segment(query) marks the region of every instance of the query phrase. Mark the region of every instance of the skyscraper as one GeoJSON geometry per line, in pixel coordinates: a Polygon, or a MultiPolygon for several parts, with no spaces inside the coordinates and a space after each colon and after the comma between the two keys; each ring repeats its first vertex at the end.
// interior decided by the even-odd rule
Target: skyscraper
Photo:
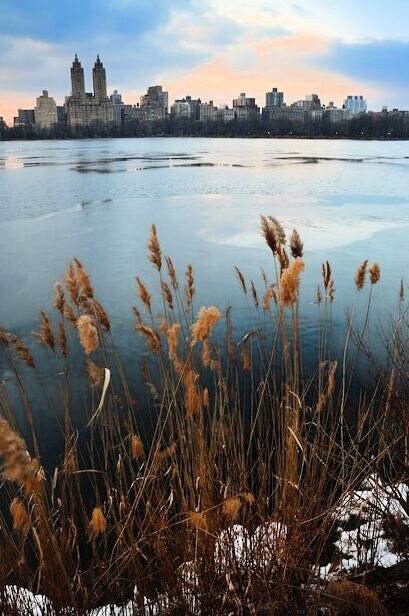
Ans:
{"type": "Polygon", "coordinates": [[[40,128],[51,128],[56,124],[58,120],[57,111],[57,107],[54,98],[48,96],[48,91],[43,91],[43,94],[37,98],[37,102],[36,106],[34,110],[35,114],[35,124],[40,128]]]}
{"type": "Polygon", "coordinates": [[[266,107],[274,107],[274,108],[283,106],[284,99],[284,95],[283,92],[278,92],[278,89],[274,87],[271,91],[266,93],[266,107]]]}
{"type": "Polygon", "coordinates": [[[71,70],[71,82],[72,86],[71,95],[74,97],[78,97],[85,96],[85,89],[84,72],[81,64],[78,59],[77,54],[75,54],[75,58],[71,70]]]}
{"type": "Polygon", "coordinates": [[[97,59],[94,66],[93,71],[93,82],[94,94],[96,101],[100,101],[108,99],[107,98],[106,72],[102,62],[101,61],[99,55],[97,55],[97,59]]]}
{"type": "Polygon", "coordinates": [[[109,126],[113,121],[113,103],[107,98],[106,75],[105,69],[98,56],[94,66],[93,73],[94,95],[85,92],[84,72],[76,54],[71,70],[72,94],[66,98],[65,105],[67,124],[70,129],[76,129],[80,127],[93,126],[97,129],[109,126]]]}

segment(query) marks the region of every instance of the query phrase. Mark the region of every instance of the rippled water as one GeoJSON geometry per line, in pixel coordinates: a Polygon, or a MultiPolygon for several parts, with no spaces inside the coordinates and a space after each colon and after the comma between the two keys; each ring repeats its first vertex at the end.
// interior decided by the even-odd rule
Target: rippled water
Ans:
{"type": "Polygon", "coordinates": [[[303,342],[307,353],[315,348],[317,322],[314,301],[322,260],[331,260],[337,289],[333,317],[341,341],[346,308],[354,299],[353,276],[363,258],[382,263],[382,279],[375,293],[375,308],[382,311],[383,320],[396,307],[400,279],[409,269],[409,146],[407,142],[235,139],[122,139],[108,140],[0,143],[0,323],[28,339],[37,321],[38,309],[51,307],[54,281],[62,275],[70,258],[77,255],[91,274],[97,294],[112,316],[115,338],[125,354],[138,355],[143,351],[130,333],[133,321],[131,307],[135,300],[134,275],[139,275],[152,287],[153,271],[145,256],[150,224],[156,223],[164,253],[173,256],[179,274],[190,261],[196,271],[196,305],[215,303],[222,309],[231,303],[238,330],[247,328],[247,310],[232,268],[236,265],[262,290],[260,267],[272,273],[272,261],[259,233],[259,214],[275,215],[289,231],[296,226],[303,238],[306,251],[306,271],[303,277],[303,342]]]}

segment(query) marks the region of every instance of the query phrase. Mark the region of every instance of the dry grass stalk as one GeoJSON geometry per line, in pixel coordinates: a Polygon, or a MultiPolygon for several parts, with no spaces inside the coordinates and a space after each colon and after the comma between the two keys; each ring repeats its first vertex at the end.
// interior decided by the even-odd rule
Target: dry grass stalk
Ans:
{"type": "Polygon", "coordinates": [[[204,367],[208,367],[212,365],[213,360],[212,360],[210,348],[208,340],[204,340],[202,348],[201,357],[202,364],[204,367]]]}
{"type": "Polygon", "coordinates": [[[194,370],[190,368],[186,370],[183,380],[185,392],[186,417],[188,418],[191,417],[199,411],[201,407],[202,403],[202,396],[198,392],[197,384],[196,383],[198,376],[194,370]]]}
{"type": "Polygon", "coordinates": [[[98,335],[98,331],[93,321],[89,315],[81,315],[77,322],[77,326],[80,342],[86,354],[89,355],[94,352],[98,348],[99,342],[98,335]]]}
{"type": "Polygon", "coordinates": [[[137,287],[139,297],[149,312],[151,312],[151,297],[146,287],[139,277],[136,277],[137,287]]]}
{"type": "Polygon", "coordinates": [[[148,327],[141,323],[135,325],[135,329],[143,335],[147,341],[152,350],[160,354],[161,349],[161,345],[160,338],[158,332],[149,327],[148,327]]]}
{"type": "Polygon", "coordinates": [[[241,286],[244,294],[247,295],[247,289],[246,282],[244,276],[237,266],[235,267],[235,271],[241,286]]]}
{"type": "Polygon", "coordinates": [[[169,287],[165,281],[162,281],[161,285],[162,287],[163,294],[167,304],[170,310],[173,310],[173,297],[169,287]]]}
{"type": "Polygon", "coordinates": [[[282,275],[283,271],[287,269],[289,267],[290,261],[289,263],[289,258],[286,250],[285,247],[280,244],[277,250],[277,254],[280,266],[280,274],[282,275]]]}
{"type": "Polygon", "coordinates": [[[317,304],[321,304],[322,300],[322,293],[320,289],[320,288],[319,284],[317,287],[317,291],[316,298],[317,304]]]}
{"type": "Polygon", "coordinates": [[[49,318],[47,314],[42,310],[40,312],[41,317],[40,332],[33,332],[33,336],[38,340],[41,345],[48,347],[54,351],[55,347],[55,341],[49,318]]]}
{"type": "Polygon", "coordinates": [[[69,321],[70,324],[72,329],[75,329],[77,326],[77,318],[78,318],[76,313],[72,306],[69,304],[65,303],[64,310],[64,314],[65,318],[69,321]]]}
{"type": "Polygon", "coordinates": [[[26,444],[23,438],[18,435],[11,427],[7,420],[0,416],[0,456],[2,459],[2,464],[0,468],[0,473],[3,480],[12,481],[24,488],[27,494],[34,492],[39,486],[38,468],[36,462],[32,460],[27,450],[26,444]]]}
{"type": "Polygon", "coordinates": [[[357,290],[360,291],[364,287],[366,275],[367,270],[368,260],[365,260],[360,266],[357,271],[355,278],[355,285],[357,290]]]}
{"type": "Polygon", "coordinates": [[[270,216],[268,217],[275,231],[275,233],[279,243],[283,246],[286,242],[286,235],[284,229],[280,223],[275,217],[270,216]]]}
{"type": "Polygon", "coordinates": [[[402,303],[403,302],[405,298],[405,294],[403,278],[400,283],[399,295],[399,299],[402,303]]]}
{"type": "Polygon", "coordinates": [[[205,532],[209,531],[208,530],[208,524],[205,516],[204,513],[200,512],[194,512],[194,511],[189,514],[189,518],[188,519],[190,524],[196,529],[205,532]]]}
{"type": "Polygon", "coordinates": [[[283,273],[280,280],[279,297],[281,306],[292,306],[297,302],[299,294],[300,274],[304,269],[304,263],[300,258],[296,258],[283,273]]]}
{"type": "Polygon", "coordinates": [[[168,273],[173,289],[176,291],[179,287],[175,269],[171,258],[169,257],[165,257],[168,273]]]}
{"type": "Polygon", "coordinates": [[[293,229],[292,233],[290,237],[290,247],[291,253],[294,258],[298,258],[296,257],[302,258],[303,256],[303,243],[299,234],[296,229],[293,229]]]}
{"type": "Polygon", "coordinates": [[[90,281],[89,277],[83,266],[78,258],[74,258],[74,262],[76,267],[76,278],[77,284],[79,288],[79,294],[88,298],[91,299],[93,298],[94,294],[90,281]]]}
{"type": "Polygon", "coordinates": [[[144,454],[144,447],[143,443],[141,439],[138,435],[133,434],[131,437],[131,450],[133,459],[136,460],[143,458],[144,454]]]}
{"type": "Polygon", "coordinates": [[[0,334],[0,341],[10,345],[13,350],[21,361],[31,368],[35,368],[35,363],[32,355],[28,348],[18,337],[13,334],[4,332],[3,329],[4,334],[0,334]]]}
{"type": "Polygon", "coordinates": [[[71,262],[68,267],[65,277],[65,284],[70,296],[72,302],[76,305],[78,305],[79,295],[79,286],[77,280],[76,271],[72,262],[71,262]]]}
{"type": "Polygon", "coordinates": [[[178,361],[178,357],[177,353],[179,344],[179,334],[181,327],[181,323],[173,323],[167,330],[166,334],[168,345],[168,351],[169,359],[174,363],[178,361]]]}
{"type": "Polygon", "coordinates": [[[228,521],[229,523],[233,523],[237,521],[240,515],[242,504],[242,500],[238,497],[231,497],[223,502],[222,508],[222,512],[224,516],[228,521]]]}
{"type": "Polygon", "coordinates": [[[192,304],[194,293],[195,295],[194,281],[193,270],[191,264],[189,264],[186,271],[185,276],[186,277],[185,294],[184,298],[185,300],[185,310],[189,310],[192,304]]]}
{"type": "Polygon", "coordinates": [[[191,329],[192,333],[192,342],[193,344],[197,342],[202,341],[210,337],[212,330],[215,325],[220,319],[222,315],[220,311],[214,306],[207,307],[201,307],[196,322],[192,325],[191,329]]]}
{"type": "Polygon", "coordinates": [[[93,300],[94,313],[98,322],[107,330],[110,330],[110,322],[107,314],[105,310],[99,301],[95,300],[93,300]]]}
{"type": "Polygon", "coordinates": [[[160,246],[157,235],[157,230],[155,225],[152,225],[151,230],[149,241],[147,246],[150,252],[149,255],[149,259],[154,266],[158,271],[161,271],[162,264],[161,251],[160,246]]]}
{"type": "Polygon", "coordinates": [[[107,521],[105,517],[101,508],[96,506],[93,510],[91,518],[89,524],[91,537],[95,537],[106,532],[107,525],[107,521]]]}
{"type": "Polygon", "coordinates": [[[257,309],[259,306],[259,302],[257,292],[253,281],[251,279],[251,290],[254,304],[257,309]]]}
{"type": "Polygon", "coordinates": [[[90,359],[88,359],[87,364],[87,376],[89,381],[92,388],[96,388],[97,387],[102,386],[104,379],[104,369],[99,367],[90,359]]]}
{"type": "Polygon", "coordinates": [[[13,530],[17,531],[23,534],[26,533],[30,526],[30,517],[28,513],[27,509],[23,501],[19,498],[15,497],[12,501],[10,505],[10,512],[12,516],[13,524],[13,530]]]}
{"type": "Polygon", "coordinates": [[[242,363],[242,367],[243,371],[250,371],[252,367],[252,364],[250,355],[245,344],[241,344],[240,348],[242,363]]]}
{"type": "Polygon", "coordinates": [[[372,285],[376,284],[380,279],[381,273],[379,264],[375,261],[369,270],[370,281],[372,285]]]}
{"type": "Polygon", "coordinates": [[[68,354],[67,349],[67,339],[66,330],[63,322],[59,320],[58,325],[58,338],[60,347],[61,355],[66,358],[67,358],[68,354]]]}
{"type": "Polygon", "coordinates": [[[203,392],[203,405],[205,408],[209,408],[210,401],[209,400],[209,392],[207,388],[205,388],[203,392]]]}
{"type": "Polygon", "coordinates": [[[331,273],[332,275],[331,267],[328,261],[326,261],[326,262],[322,264],[322,275],[325,291],[327,291],[331,280],[331,273]]]}
{"type": "Polygon", "coordinates": [[[333,280],[331,278],[329,285],[328,293],[328,297],[331,303],[333,303],[335,296],[335,284],[333,280]]]}
{"type": "Polygon", "coordinates": [[[143,323],[142,315],[141,314],[139,310],[135,307],[132,308],[135,318],[135,330],[137,326],[143,323]]]}
{"type": "Polygon", "coordinates": [[[54,286],[55,294],[54,305],[57,310],[63,315],[64,313],[65,297],[64,292],[62,286],[60,282],[56,282],[54,286]]]}
{"type": "Polygon", "coordinates": [[[388,613],[380,601],[376,593],[364,586],[348,580],[336,580],[329,582],[326,591],[326,595],[330,603],[336,607],[337,613],[346,616],[353,616],[357,614],[360,616],[387,616],[388,613]]]}
{"type": "Polygon", "coordinates": [[[278,242],[274,226],[265,216],[261,216],[261,226],[262,234],[265,239],[267,244],[271,250],[274,256],[277,254],[278,242]]]}
{"type": "Polygon", "coordinates": [[[275,290],[275,284],[272,284],[274,285],[269,286],[266,291],[263,297],[263,310],[266,312],[270,310],[270,303],[272,299],[277,305],[278,301],[277,296],[275,290]]]}

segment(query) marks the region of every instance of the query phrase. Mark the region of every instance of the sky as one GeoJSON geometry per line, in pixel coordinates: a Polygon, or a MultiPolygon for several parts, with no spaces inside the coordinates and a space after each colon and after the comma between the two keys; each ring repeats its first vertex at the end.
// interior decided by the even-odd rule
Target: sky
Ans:
{"type": "Polygon", "coordinates": [[[232,100],[241,92],[256,97],[259,105],[264,105],[266,92],[275,86],[284,93],[287,105],[312,93],[318,93],[323,104],[333,101],[340,107],[347,95],[365,95],[370,109],[379,110],[383,105],[409,110],[409,0],[345,0],[338,2],[323,0],[95,0],[0,0],[0,115],[10,121],[18,108],[34,108],[36,98],[45,89],[61,105],[70,91],[70,67],[76,52],[84,66],[87,91],[92,89],[92,67],[98,52],[106,67],[109,93],[116,89],[121,92],[126,103],[136,104],[149,85],[162,84],[169,93],[170,102],[187,94],[231,106],[232,100]]]}

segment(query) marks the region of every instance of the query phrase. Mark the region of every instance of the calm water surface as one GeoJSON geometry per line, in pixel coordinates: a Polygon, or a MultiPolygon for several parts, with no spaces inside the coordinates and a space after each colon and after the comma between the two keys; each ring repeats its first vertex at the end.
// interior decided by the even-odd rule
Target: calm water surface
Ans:
{"type": "MultiPolygon", "coordinates": [[[[307,353],[316,347],[317,307],[313,301],[323,259],[331,261],[337,289],[334,316],[336,331],[342,341],[346,307],[354,301],[353,273],[364,258],[380,261],[383,275],[375,294],[375,308],[384,319],[396,308],[400,279],[409,271],[409,142],[207,139],[122,139],[114,140],[28,142],[0,143],[0,323],[28,340],[38,320],[38,309],[51,307],[54,281],[61,277],[70,259],[77,255],[91,275],[96,293],[111,314],[116,342],[125,355],[137,360],[144,351],[133,332],[131,306],[136,303],[134,277],[140,275],[150,288],[158,282],[146,257],[146,244],[151,223],[156,223],[164,253],[172,256],[179,274],[191,262],[196,274],[195,306],[213,303],[223,309],[231,303],[237,330],[247,328],[247,311],[233,269],[237,264],[262,292],[261,267],[272,273],[272,259],[259,234],[259,214],[277,216],[289,232],[295,226],[303,237],[306,253],[306,269],[303,279],[303,342],[307,353]]],[[[3,381],[10,377],[3,369],[3,381]]]]}

